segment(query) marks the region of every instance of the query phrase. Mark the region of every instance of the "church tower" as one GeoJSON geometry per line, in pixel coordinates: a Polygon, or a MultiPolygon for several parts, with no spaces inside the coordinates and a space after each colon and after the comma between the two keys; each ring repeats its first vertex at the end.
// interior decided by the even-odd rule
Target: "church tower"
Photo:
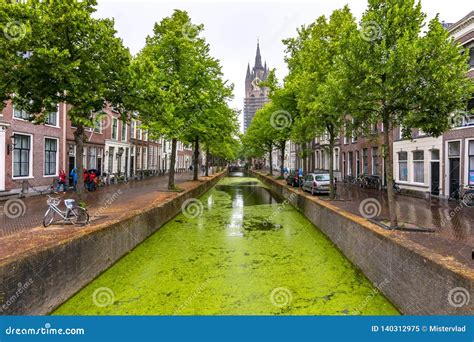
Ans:
{"type": "Polygon", "coordinates": [[[245,82],[244,114],[244,132],[247,130],[257,110],[261,108],[269,101],[268,94],[268,89],[265,87],[260,87],[259,83],[266,80],[268,76],[269,70],[266,63],[262,64],[262,60],[259,43],[258,41],[254,65],[255,66],[251,69],[248,63],[245,82]]]}

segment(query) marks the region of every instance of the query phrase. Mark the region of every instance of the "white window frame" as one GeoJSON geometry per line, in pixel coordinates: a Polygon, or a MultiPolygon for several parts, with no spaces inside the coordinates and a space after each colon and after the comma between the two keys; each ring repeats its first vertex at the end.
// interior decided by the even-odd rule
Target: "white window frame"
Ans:
{"type": "Polygon", "coordinates": [[[59,142],[59,138],[55,137],[48,136],[44,136],[43,139],[43,177],[46,178],[58,177],[59,173],[59,158],[60,150],[59,152],[60,147],[59,142]],[[56,169],[54,174],[50,175],[46,175],[45,172],[46,154],[46,149],[45,151],[46,145],[46,139],[56,140],[56,148],[57,146],[56,155],[56,169]]]}
{"type": "MultiPolygon", "coordinates": [[[[59,122],[60,120],[60,111],[59,104],[56,105],[57,108],[55,114],[56,112],[56,124],[54,125],[47,123],[45,123],[45,126],[56,128],[60,128],[59,122]]],[[[47,113],[48,115],[52,113],[54,112],[49,112],[47,113]]]]}
{"type": "Polygon", "coordinates": [[[34,148],[33,139],[33,135],[28,133],[17,132],[13,132],[13,135],[20,135],[29,136],[30,138],[30,143],[29,164],[29,175],[27,176],[14,176],[14,152],[12,151],[11,171],[12,177],[13,180],[34,179],[33,172],[33,152],[34,148]]]}
{"type": "Polygon", "coordinates": [[[426,160],[425,155],[425,151],[423,150],[413,150],[411,152],[413,172],[413,183],[420,184],[425,184],[426,179],[425,175],[426,167],[425,162],[426,160]],[[423,175],[423,180],[422,182],[416,181],[416,175],[415,164],[422,164],[423,166],[423,170],[422,177],[423,175]],[[415,157],[415,153],[421,153],[419,152],[423,153],[423,158],[422,160],[413,158],[415,157]]]}

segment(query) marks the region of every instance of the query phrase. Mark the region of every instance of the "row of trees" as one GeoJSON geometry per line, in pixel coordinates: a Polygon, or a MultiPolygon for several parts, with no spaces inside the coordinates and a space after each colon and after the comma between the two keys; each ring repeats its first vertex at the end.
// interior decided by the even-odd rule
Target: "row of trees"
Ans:
{"type": "MultiPolygon", "coordinates": [[[[284,137],[299,143],[302,159],[307,155],[306,144],[316,137],[327,134],[329,142],[331,192],[330,197],[334,199],[333,154],[334,145],[341,134],[367,134],[375,124],[383,123],[384,133],[382,149],[386,172],[387,184],[393,184],[392,136],[394,128],[400,126],[408,139],[413,128],[418,128],[431,135],[438,136],[450,128],[453,121],[452,114],[465,111],[467,102],[474,92],[473,82],[466,78],[468,54],[449,36],[437,17],[427,23],[419,2],[415,4],[414,0],[369,0],[368,7],[358,25],[348,6],[333,12],[330,17],[321,16],[314,23],[300,28],[296,37],[284,41],[289,72],[281,89],[270,93],[271,102],[255,115],[257,123],[274,110],[282,110],[291,114],[291,129],[284,131],[284,137]]],[[[282,134],[280,127],[272,126],[273,132],[260,130],[252,124],[242,142],[251,146],[247,150],[259,157],[265,147],[268,152],[282,134]],[[263,144],[261,139],[272,137],[263,144]]],[[[390,214],[390,225],[395,228],[398,224],[394,204],[393,187],[387,186],[390,214]]]]}
{"type": "MultiPolygon", "coordinates": [[[[105,107],[110,106],[120,113],[121,118],[125,123],[133,112],[137,112],[144,128],[148,130],[150,139],[166,138],[172,141],[171,166],[169,176],[169,188],[174,190],[174,170],[177,140],[194,145],[194,179],[198,177],[198,160],[200,148],[217,157],[233,160],[236,154],[236,137],[238,132],[237,113],[228,107],[227,102],[232,94],[232,86],[223,81],[221,67],[218,61],[210,56],[208,43],[200,35],[203,29],[202,25],[193,25],[186,12],[176,10],[173,15],[155,24],[153,35],[147,38],[146,45],[138,55],[132,57],[116,34],[113,20],[93,18],[97,4],[96,0],[75,1],[63,0],[47,1],[31,0],[24,4],[13,1],[1,2],[0,8],[0,46],[0,94],[2,108],[9,99],[19,108],[31,113],[31,122],[38,124],[44,123],[49,112],[55,111],[58,103],[67,103],[70,108],[67,115],[75,128],[75,140],[78,156],[82,155],[86,128],[96,126],[103,117],[105,107]]],[[[82,158],[77,158],[77,169],[82,172],[82,158]]]]}

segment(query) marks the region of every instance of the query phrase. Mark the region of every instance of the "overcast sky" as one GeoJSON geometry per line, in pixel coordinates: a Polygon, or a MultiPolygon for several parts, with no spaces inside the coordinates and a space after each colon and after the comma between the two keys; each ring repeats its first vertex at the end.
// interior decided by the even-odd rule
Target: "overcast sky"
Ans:
{"type": "MultiPolygon", "coordinates": [[[[243,103],[245,74],[248,61],[253,67],[257,40],[260,40],[262,58],[270,68],[276,68],[278,77],[283,78],[287,71],[284,61],[284,46],[280,40],[295,36],[297,27],[310,23],[321,15],[329,15],[334,10],[348,4],[355,16],[359,19],[367,6],[367,0],[321,0],[279,1],[263,0],[258,1],[242,0],[225,1],[199,0],[176,1],[166,0],[98,0],[99,5],[96,17],[115,17],[116,28],[125,45],[130,48],[131,54],[136,54],[144,46],[146,36],[152,34],[153,25],[164,17],[171,15],[174,9],[187,10],[194,24],[204,24],[204,36],[210,45],[212,55],[221,61],[225,78],[235,85],[232,107],[242,109],[243,103]]],[[[430,19],[439,13],[441,20],[448,22],[456,22],[474,9],[472,0],[422,0],[423,9],[430,19]]]]}

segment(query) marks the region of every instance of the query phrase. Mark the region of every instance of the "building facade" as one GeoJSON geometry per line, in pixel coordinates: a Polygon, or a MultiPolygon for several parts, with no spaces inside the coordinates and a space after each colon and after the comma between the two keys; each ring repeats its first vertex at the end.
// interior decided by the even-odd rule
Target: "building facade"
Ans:
{"type": "MultiPolygon", "coordinates": [[[[459,122],[455,121],[456,127],[444,134],[442,142],[443,154],[443,163],[442,168],[443,180],[445,185],[442,193],[444,197],[450,197],[457,198],[461,189],[467,186],[474,186],[474,115],[465,114],[459,122]]],[[[474,11],[473,11],[457,22],[448,26],[448,31],[466,50],[470,57],[469,62],[470,68],[466,76],[474,79],[474,11]]],[[[467,106],[468,111],[474,109],[474,97],[467,106]]]]}
{"type": "MultiPolygon", "coordinates": [[[[56,184],[60,170],[64,170],[69,177],[69,184],[72,184],[71,172],[77,165],[78,158],[82,157],[84,169],[94,170],[104,177],[107,182],[123,181],[168,172],[170,167],[171,143],[164,139],[150,140],[147,131],[142,128],[136,114],[132,114],[126,121],[122,121],[120,114],[109,107],[104,108],[94,127],[85,129],[84,154],[78,157],[74,134],[76,130],[66,114],[70,108],[64,104],[59,104],[56,111],[48,114],[45,124],[34,124],[29,119],[29,114],[14,107],[9,101],[0,113],[0,197],[15,195],[21,192],[25,193],[41,192],[50,188],[56,184]]],[[[179,142],[175,167],[179,173],[188,170],[192,162],[192,148],[179,142]]]]}
{"type": "Polygon", "coordinates": [[[245,82],[245,88],[244,109],[243,113],[244,117],[244,132],[246,132],[257,110],[263,107],[269,101],[268,94],[268,89],[265,87],[260,87],[259,83],[266,80],[268,76],[269,70],[266,63],[263,66],[260,50],[259,43],[257,43],[257,48],[254,67],[251,70],[248,64],[245,82]]]}

